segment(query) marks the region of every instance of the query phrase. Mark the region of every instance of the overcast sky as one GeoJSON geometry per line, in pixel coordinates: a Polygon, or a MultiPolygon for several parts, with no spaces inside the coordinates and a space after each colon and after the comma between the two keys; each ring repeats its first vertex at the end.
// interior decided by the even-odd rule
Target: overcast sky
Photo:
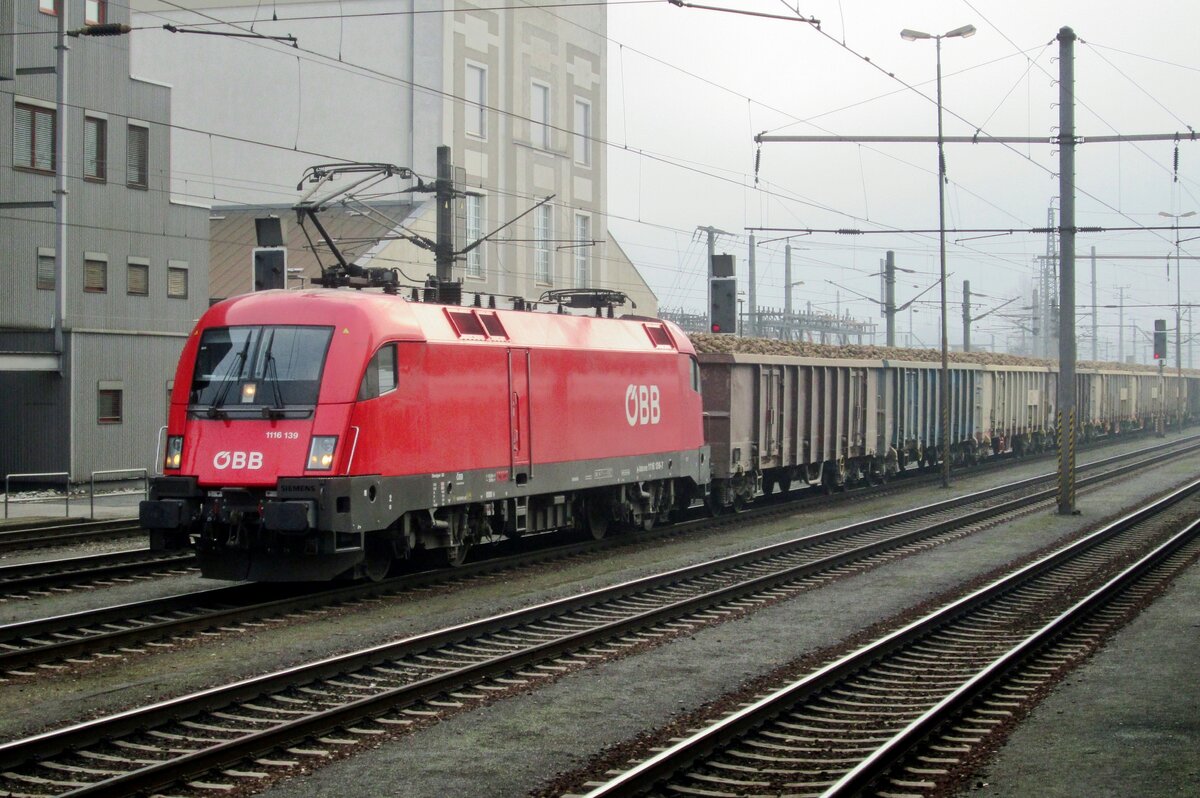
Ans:
{"type": "MultiPolygon", "coordinates": [[[[988,3],[949,0],[917,3],[815,1],[798,6],[800,14],[819,19],[821,27],[655,3],[609,3],[609,207],[611,228],[658,294],[662,307],[704,310],[704,243],[692,231],[709,224],[738,235],[721,241],[720,250],[735,253],[744,276],[748,227],[937,229],[936,147],[932,144],[767,143],[762,148],[758,188],[754,188],[755,134],[936,135],[935,42],[901,40],[903,27],[939,34],[973,23],[976,36],[942,42],[945,135],[1054,136],[1058,126],[1058,29],[1075,29],[1076,135],[1188,133],[1188,125],[1200,126],[1200,59],[1195,43],[1200,4],[1174,0],[1131,5],[1110,0],[988,3]]],[[[1077,225],[1129,228],[1172,223],[1157,214],[1200,211],[1200,141],[1180,143],[1177,182],[1174,142],[1084,145],[1077,150],[1077,225]]],[[[1048,207],[1058,208],[1058,148],[1045,145],[947,145],[946,227],[1027,229],[1046,226],[1048,207]]],[[[857,317],[879,320],[879,307],[852,294],[878,295],[878,266],[885,250],[896,250],[898,265],[918,271],[897,285],[900,302],[937,280],[937,233],[848,236],[817,234],[793,239],[794,301],[833,310],[837,299],[857,317]]],[[[982,294],[975,314],[1030,289],[1037,256],[1047,252],[1045,234],[981,235],[951,232],[947,237],[952,343],[958,343],[962,279],[982,294]]],[[[1080,234],[1077,253],[1162,255],[1161,261],[1098,261],[1099,305],[1117,303],[1117,286],[1126,286],[1126,305],[1174,304],[1177,284],[1166,280],[1166,257],[1175,247],[1170,230],[1080,234]]],[[[758,247],[760,305],[783,306],[783,241],[758,247]]],[[[920,340],[936,344],[937,305],[919,304],[912,322],[920,340]]],[[[712,0],[708,5],[789,15],[782,0],[712,0]]],[[[995,318],[981,322],[976,343],[1001,342],[1014,328],[995,318]]],[[[1173,317],[1174,308],[1129,308],[1125,319],[1147,329],[1155,317],[1173,317]]],[[[1090,313],[1090,260],[1081,260],[1077,281],[1080,315],[1090,313]]],[[[1183,302],[1200,295],[1200,267],[1186,263],[1183,302]]],[[[1100,310],[1101,337],[1115,341],[1117,310],[1100,310]]],[[[1183,254],[1200,254],[1200,242],[1183,242],[1183,254]]],[[[1080,356],[1090,357],[1090,342],[1082,342],[1080,356]]]]}

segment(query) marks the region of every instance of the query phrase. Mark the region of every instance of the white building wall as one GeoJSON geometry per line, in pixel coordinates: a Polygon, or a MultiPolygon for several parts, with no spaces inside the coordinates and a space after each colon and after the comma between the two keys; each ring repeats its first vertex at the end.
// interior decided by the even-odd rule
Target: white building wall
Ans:
{"type": "MultiPolygon", "coordinates": [[[[342,2],[224,2],[186,13],[152,0],[135,1],[134,25],[159,27],[140,31],[133,59],[133,72],[174,86],[173,194],[217,204],[279,204],[297,200],[296,185],[305,169],[319,163],[353,160],[392,163],[432,175],[435,149],[442,136],[430,109],[440,109],[442,77],[442,14],[409,14],[414,9],[441,8],[442,0],[346,0],[342,2]],[[265,35],[295,35],[299,50],[283,42],[176,33],[160,30],[163,23],[184,27],[220,20],[251,20],[257,15],[254,32],[265,35]]],[[[244,24],[222,29],[241,33],[251,28],[244,24]]]]}
{"type": "MultiPolygon", "coordinates": [[[[606,126],[606,9],[598,6],[456,11],[462,0],[348,0],[337,2],[211,0],[187,14],[153,0],[134,0],[139,26],[255,19],[258,34],[296,36],[302,53],[282,43],[147,31],[135,51],[134,72],[171,84],[175,115],[173,191],[190,199],[220,204],[281,204],[300,198],[295,186],[308,166],[340,160],[382,162],[411,167],[427,179],[436,176],[436,148],[449,145],[463,185],[483,196],[483,231],[491,231],[528,210],[538,199],[554,194],[554,278],[548,283],[534,281],[534,215],[526,216],[481,248],[483,278],[465,278],[465,259],[456,264],[454,276],[464,280],[464,293],[485,292],[536,299],[547,288],[575,288],[575,249],[569,245],[580,212],[591,220],[590,285],[626,291],[635,297],[639,313],[653,312],[657,301],[619,248],[608,246],[605,186],[607,156],[604,145],[592,143],[590,165],[577,164],[573,153],[575,98],[590,102],[592,134],[602,139],[606,126]],[[466,132],[467,63],[483,66],[487,70],[486,136],[474,136],[466,132]],[[550,147],[541,147],[531,140],[530,95],[534,79],[551,88],[550,147]]],[[[379,265],[399,267],[407,279],[418,282],[433,271],[432,255],[406,241],[378,250],[379,265]]],[[[414,231],[433,238],[434,218],[431,212],[411,226],[414,231]]]]}

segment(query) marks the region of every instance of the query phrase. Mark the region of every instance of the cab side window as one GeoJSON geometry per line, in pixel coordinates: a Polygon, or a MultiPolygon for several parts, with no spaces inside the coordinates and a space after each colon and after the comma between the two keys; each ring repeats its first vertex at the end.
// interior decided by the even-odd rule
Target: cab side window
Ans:
{"type": "Polygon", "coordinates": [[[700,393],[701,391],[701,380],[699,363],[695,357],[691,357],[691,386],[693,391],[700,393]]]}
{"type": "Polygon", "coordinates": [[[378,350],[369,362],[365,371],[359,390],[357,399],[361,401],[374,398],[393,390],[397,387],[396,344],[386,344],[378,350]]]}

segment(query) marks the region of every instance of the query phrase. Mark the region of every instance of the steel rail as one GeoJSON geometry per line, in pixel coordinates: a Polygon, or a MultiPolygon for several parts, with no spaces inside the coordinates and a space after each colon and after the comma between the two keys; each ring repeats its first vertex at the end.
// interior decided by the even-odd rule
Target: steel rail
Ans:
{"type": "Polygon", "coordinates": [[[1031,657],[1089,617],[1200,534],[1200,520],[1196,520],[1119,574],[993,662],[875,751],[824,793],[825,798],[854,795],[893,768],[904,756],[948,719],[957,716],[973,701],[1031,657]]]}
{"type": "MultiPolygon", "coordinates": [[[[861,648],[774,692],[658,753],[638,765],[585,793],[585,798],[605,798],[645,794],[665,780],[759,728],[806,699],[848,679],[872,662],[878,661],[1037,576],[1047,572],[1200,491],[1199,479],[1130,513],[1083,538],[861,648]]],[[[961,708],[984,684],[982,672],[875,750],[823,795],[843,796],[857,793],[946,717],[937,709],[961,708]]],[[[1045,640],[1051,629],[1074,621],[1076,611],[1092,607],[1123,584],[1118,577],[1106,583],[1103,588],[1043,628],[1035,635],[1037,642],[1028,639],[987,667],[984,672],[993,677],[1045,640]]],[[[1122,573],[1123,577],[1144,572],[1150,565],[1188,540],[1180,534],[1122,573]]],[[[1194,537],[1200,526],[1194,522],[1185,531],[1194,537]]]]}
{"type": "MultiPolygon", "coordinates": [[[[286,741],[318,734],[357,719],[378,715],[468,684],[583,648],[594,643],[775,587],[808,573],[842,565],[847,555],[837,554],[819,561],[748,580],[578,632],[347,703],[338,707],[287,722],[277,723],[273,728],[216,744],[208,748],[79,788],[70,795],[114,795],[163,786],[226,763],[271,750],[286,741]]],[[[269,694],[423,652],[559,615],[564,611],[596,605],[635,593],[640,588],[661,588],[665,578],[658,575],[444,629],[256,677],[88,722],[0,745],[0,769],[7,770],[95,743],[269,694]]],[[[1048,489],[990,509],[993,514],[1054,498],[1054,489],[1048,489]]],[[[671,575],[695,573],[710,564],[674,570],[671,575]]],[[[931,526],[906,536],[934,534],[931,526]]],[[[963,523],[971,523],[978,513],[971,513],[963,523]]]]}
{"type": "Polygon", "coordinates": [[[191,550],[158,551],[142,548],[109,553],[30,562],[0,567],[0,595],[10,595],[19,592],[69,584],[80,584],[102,579],[152,571],[194,567],[195,555],[191,550]]]}
{"type": "Polygon", "coordinates": [[[42,526],[30,528],[0,530],[0,551],[9,551],[44,547],[126,536],[139,532],[141,528],[137,519],[119,519],[115,520],[91,521],[55,525],[50,527],[42,526]]]}

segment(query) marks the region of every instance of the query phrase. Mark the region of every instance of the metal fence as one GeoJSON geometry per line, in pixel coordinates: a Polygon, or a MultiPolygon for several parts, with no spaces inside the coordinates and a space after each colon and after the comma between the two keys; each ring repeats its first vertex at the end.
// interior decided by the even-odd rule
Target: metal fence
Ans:
{"type": "MultiPolygon", "coordinates": [[[[65,516],[69,517],[70,511],[70,481],[68,472],[50,472],[46,473],[26,473],[6,474],[5,479],[4,516],[8,520],[11,491],[10,486],[12,480],[32,481],[36,479],[62,479],[64,486],[65,516]]],[[[34,497],[15,500],[11,500],[14,503],[41,503],[58,500],[57,497],[34,497]]]]}
{"type": "MultiPolygon", "coordinates": [[[[35,504],[64,501],[64,517],[70,517],[71,485],[68,472],[47,472],[43,473],[16,473],[4,475],[4,518],[9,519],[10,504],[35,504]],[[62,495],[11,498],[11,487],[13,482],[50,482],[56,485],[60,480],[63,485],[62,495]]],[[[141,483],[140,491],[144,499],[148,499],[149,473],[146,468],[127,468],[91,471],[88,487],[89,515],[94,518],[98,476],[100,482],[113,481],[127,482],[136,481],[141,483]],[[124,474],[119,480],[105,479],[124,474]]],[[[101,496],[129,495],[126,493],[113,493],[101,494],[101,496]]]]}

